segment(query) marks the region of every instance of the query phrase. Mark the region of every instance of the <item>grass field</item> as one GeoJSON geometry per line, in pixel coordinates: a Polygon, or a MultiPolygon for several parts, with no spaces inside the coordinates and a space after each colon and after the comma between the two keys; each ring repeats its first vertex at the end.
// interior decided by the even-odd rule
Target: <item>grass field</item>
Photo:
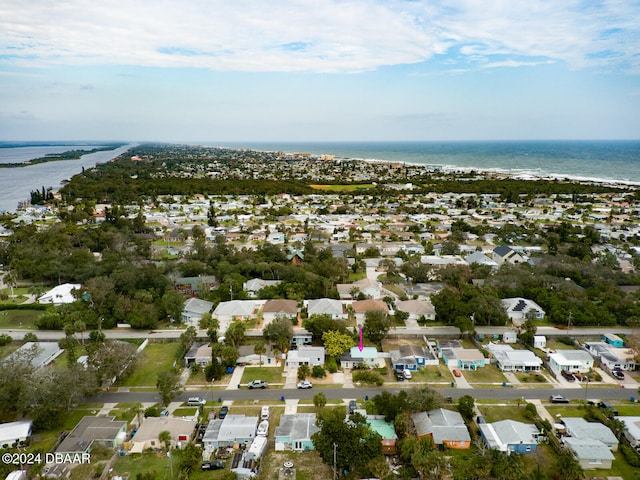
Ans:
{"type": "Polygon", "coordinates": [[[140,355],[138,367],[134,373],[124,381],[123,386],[156,386],[157,378],[158,373],[171,369],[175,358],[176,349],[178,348],[178,342],[170,342],[168,343],[151,343],[144,349],[140,355]]]}
{"type": "Polygon", "coordinates": [[[526,423],[531,423],[531,420],[525,416],[525,402],[521,402],[521,406],[488,406],[480,405],[478,408],[488,423],[509,419],[526,423]]]}
{"type": "Polygon", "coordinates": [[[0,329],[23,329],[36,330],[35,321],[45,312],[41,310],[4,310],[0,312],[0,329]]]}
{"type": "Polygon", "coordinates": [[[412,372],[412,380],[419,382],[451,382],[453,378],[450,371],[445,367],[441,365],[436,366],[429,366],[423,367],[419,370],[415,372],[412,372]]]}
{"type": "Polygon", "coordinates": [[[461,372],[469,383],[500,383],[507,382],[506,378],[500,370],[494,365],[487,365],[474,371],[472,370],[461,370],[461,372]]]}
{"type": "Polygon", "coordinates": [[[283,367],[245,367],[240,383],[244,386],[251,381],[256,380],[263,380],[270,384],[275,383],[285,384],[287,378],[282,375],[283,371],[283,367]]]}

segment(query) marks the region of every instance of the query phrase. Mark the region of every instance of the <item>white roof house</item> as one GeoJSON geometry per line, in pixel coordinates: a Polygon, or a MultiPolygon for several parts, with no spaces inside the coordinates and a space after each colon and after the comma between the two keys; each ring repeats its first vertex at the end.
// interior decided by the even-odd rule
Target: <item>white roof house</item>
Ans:
{"type": "Polygon", "coordinates": [[[319,365],[323,365],[325,360],[325,347],[301,346],[296,350],[290,350],[287,355],[286,366],[288,367],[297,368],[302,365],[307,365],[312,366],[319,365]]]}
{"type": "Polygon", "coordinates": [[[549,355],[549,362],[552,368],[553,368],[559,372],[563,370],[571,372],[576,372],[585,373],[590,371],[594,365],[594,359],[588,352],[581,350],[557,350],[556,352],[549,355]]]}
{"type": "Polygon", "coordinates": [[[9,422],[0,424],[0,448],[6,448],[10,447],[15,443],[25,442],[31,434],[32,424],[32,420],[21,420],[19,421],[9,422]]]}
{"type": "Polygon", "coordinates": [[[586,439],[570,437],[565,437],[564,440],[565,445],[570,448],[580,465],[584,469],[610,469],[613,461],[615,458],[609,448],[602,442],[596,439],[586,439]]]}
{"type": "Polygon", "coordinates": [[[479,424],[481,435],[486,444],[491,448],[505,452],[526,453],[531,453],[535,451],[540,433],[537,427],[534,425],[511,420],[504,420],[488,424],[490,423],[483,423],[479,424]]]}
{"type": "Polygon", "coordinates": [[[244,282],[243,286],[243,290],[245,290],[251,298],[257,298],[259,290],[269,286],[274,286],[279,284],[282,280],[266,280],[255,278],[244,282]]]}
{"type": "Polygon", "coordinates": [[[71,303],[77,300],[71,293],[74,289],[78,290],[81,288],[81,284],[73,284],[67,283],[65,284],[59,285],[48,291],[38,298],[38,302],[42,304],[51,304],[58,305],[71,303]]]}
{"type": "Polygon", "coordinates": [[[164,446],[159,440],[160,432],[167,431],[171,432],[171,444],[176,448],[181,448],[189,442],[196,428],[197,418],[193,417],[186,418],[165,416],[167,417],[149,417],[145,419],[139,427],[131,440],[132,446],[128,453],[140,453],[149,448],[158,450],[164,446]]]}
{"type": "Polygon", "coordinates": [[[613,451],[617,451],[619,443],[618,439],[608,427],[599,422],[588,422],[584,419],[580,417],[567,417],[562,419],[568,434],[575,438],[584,439],[596,439],[607,445],[608,448],[613,451]]]}
{"type": "Polygon", "coordinates": [[[39,368],[50,364],[60,355],[65,351],[60,348],[57,342],[27,342],[18,349],[3,360],[5,362],[12,362],[24,357],[31,358],[31,363],[34,368],[39,368]]]}
{"type": "Polygon", "coordinates": [[[396,305],[397,310],[404,312],[409,314],[409,318],[416,320],[423,316],[427,320],[435,320],[436,311],[430,301],[426,300],[416,300],[399,301],[396,305]]]}
{"type": "Polygon", "coordinates": [[[181,315],[181,321],[186,324],[198,328],[200,320],[205,313],[211,312],[214,304],[211,302],[192,297],[185,301],[182,314],[181,315]]]}
{"type": "Polygon", "coordinates": [[[625,431],[624,432],[625,436],[633,447],[640,447],[640,416],[622,416],[616,418],[624,423],[625,427],[625,431]]]}
{"type": "Polygon", "coordinates": [[[498,367],[503,371],[522,371],[526,372],[533,371],[539,371],[542,365],[542,360],[529,350],[515,350],[509,345],[504,345],[489,343],[486,347],[496,360],[498,367]]]}
{"type": "Polygon", "coordinates": [[[306,300],[305,303],[307,307],[307,312],[309,316],[316,314],[328,314],[334,319],[345,319],[347,316],[344,310],[343,304],[340,300],[325,298],[306,300]]]}
{"type": "Polygon", "coordinates": [[[492,270],[496,270],[499,266],[497,262],[491,259],[487,256],[481,252],[476,251],[465,257],[465,262],[469,265],[475,264],[482,265],[486,265],[491,266],[492,270]]]}
{"type": "Polygon", "coordinates": [[[234,318],[246,320],[256,315],[258,306],[256,302],[251,300],[233,300],[229,301],[221,302],[215,309],[212,314],[212,318],[217,318],[220,322],[233,320],[234,318]]]}
{"type": "Polygon", "coordinates": [[[259,417],[255,416],[248,417],[243,414],[229,414],[222,420],[218,419],[210,421],[202,440],[205,450],[210,452],[218,447],[231,446],[235,443],[251,443],[255,438],[259,420],[259,417]]]}
{"type": "Polygon", "coordinates": [[[537,303],[532,300],[519,297],[509,298],[501,300],[502,304],[505,309],[508,316],[515,325],[520,325],[529,318],[539,320],[543,319],[545,315],[545,311],[537,303]]]}

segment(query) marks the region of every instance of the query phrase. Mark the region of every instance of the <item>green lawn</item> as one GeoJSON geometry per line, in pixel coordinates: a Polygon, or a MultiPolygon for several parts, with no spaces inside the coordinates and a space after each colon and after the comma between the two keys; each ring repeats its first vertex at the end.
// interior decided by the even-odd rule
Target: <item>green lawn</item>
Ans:
{"type": "Polygon", "coordinates": [[[486,365],[485,367],[479,368],[475,371],[471,370],[460,370],[461,372],[469,383],[500,383],[507,382],[506,378],[500,370],[494,365],[486,365]]]}
{"type": "Polygon", "coordinates": [[[436,366],[430,366],[422,367],[419,371],[412,372],[412,381],[419,382],[451,382],[453,378],[449,369],[441,365],[436,366]]]}
{"type": "Polygon", "coordinates": [[[46,311],[40,310],[2,310],[0,313],[0,329],[23,329],[36,330],[35,321],[46,311]]]}
{"type": "Polygon", "coordinates": [[[251,381],[256,380],[263,380],[270,384],[275,383],[285,384],[287,378],[282,375],[283,371],[283,366],[277,367],[251,367],[245,367],[240,383],[244,386],[251,381]]]}
{"type": "Polygon", "coordinates": [[[599,477],[619,477],[625,480],[636,480],[640,479],[640,469],[630,466],[626,461],[621,453],[622,452],[613,452],[615,459],[612,464],[612,468],[609,470],[595,470],[595,471],[599,477]]]}
{"type": "Polygon", "coordinates": [[[171,342],[167,343],[151,343],[140,353],[138,366],[133,374],[124,381],[123,386],[156,386],[157,378],[158,373],[171,369],[175,358],[175,354],[178,347],[178,342],[171,342]]]}
{"type": "Polygon", "coordinates": [[[542,375],[538,373],[515,373],[516,377],[523,383],[535,385],[537,384],[539,385],[548,386],[548,382],[546,378],[542,375]]]}
{"type": "Polygon", "coordinates": [[[181,408],[178,408],[174,410],[173,415],[177,417],[186,416],[192,416],[196,415],[198,411],[198,407],[185,407],[181,408]]]}
{"type": "Polygon", "coordinates": [[[563,417],[583,417],[586,412],[584,406],[577,404],[572,405],[570,404],[565,404],[563,405],[553,405],[545,406],[548,412],[555,418],[559,414],[563,417]]]}
{"type": "Polygon", "coordinates": [[[480,405],[478,408],[488,423],[509,419],[526,423],[531,423],[531,420],[525,416],[525,402],[521,402],[521,406],[488,406],[480,405]]]}

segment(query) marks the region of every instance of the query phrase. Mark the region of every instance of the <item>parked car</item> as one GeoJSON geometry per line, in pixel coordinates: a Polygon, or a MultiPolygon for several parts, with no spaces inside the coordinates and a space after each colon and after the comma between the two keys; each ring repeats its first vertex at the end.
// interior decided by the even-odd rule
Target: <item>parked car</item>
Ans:
{"type": "Polygon", "coordinates": [[[550,403],[569,403],[569,400],[563,396],[561,395],[551,395],[548,399],[552,402],[550,403]]]}
{"type": "Polygon", "coordinates": [[[170,413],[168,409],[164,408],[166,409],[164,409],[160,412],[160,416],[163,417],[169,416],[170,413]]]}
{"type": "Polygon", "coordinates": [[[394,374],[397,381],[404,381],[405,379],[404,374],[402,370],[394,370],[394,374]]]}
{"type": "Polygon", "coordinates": [[[349,408],[348,410],[350,415],[355,413],[355,412],[357,408],[357,404],[355,400],[351,400],[349,403],[349,408]]]}
{"type": "Polygon", "coordinates": [[[218,417],[220,419],[224,419],[226,416],[229,410],[230,409],[226,406],[222,406],[219,412],[218,417]]]}
{"type": "Polygon", "coordinates": [[[456,377],[461,377],[461,372],[457,369],[453,369],[453,375],[456,377]]]}
{"type": "Polygon", "coordinates": [[[308,389],[313,387],[313,385],[310,381],[306,380],[303,380],[297,384],[297,388],[300,389],[308,389]]]}
{"type": "Polygon", "coordinates": [[[224,463],[218,460],[214,460],[214,461],[204,463],[201,465],[201,469],[204,470],[219,470],[224,469],[224,463]]]}
{"type": "Polygon", "coordinates": [[[609,413],[609,414],[614,416],[618,416],[618,412],[616,408],[610,403],[606,401],[601,401],[597,404],[599,408],[601,408],[606,409],[609,413]]]}
{"type": "Polygon", "coordinates": [[[258,426],[258,428],[256,434],[258,436],[268,436],[269,422],[268,420],[262,420],[258,426]]]}
{"type": "Polygon", "coordinates": [[[263,406],[261,409],[261,420],[268,420],[270,416],[270,407],[268,406],[263,406]]]}
{"type": "Polygon", "coordinates": [[[412,371],[404,369],[406,370],[403,370],[403,375],[405,379],[409,380],[413,377],[412,376],[411,372],[412,371]]]}
{"type": "Polygon", "coordinates": [[[613,377],[619,380],[624,380],[625,377],[623,372],[619,370],[613,370],[611,373],[613,377]]]}
{"type": "Polygon", "coordinates": [[[187,404],[189,406],[203,406],[206,404],[206,400],[204,398],[198,397],[192,397],[188,399],[187,404]]]}
{"type": "Polygon", "coordinates": [[[575,381],[575,376],[570,372],[562,369],[561,374],[567,381],[571,382],[575,381]]]}
{"type": "Polygon", "coordinates": [[[264,381],[260,380],[254,380],[250,382],[249,381],[248,388],[250,389],[259,388],[263,389],[268,387],[268,383],[264,381]]]}

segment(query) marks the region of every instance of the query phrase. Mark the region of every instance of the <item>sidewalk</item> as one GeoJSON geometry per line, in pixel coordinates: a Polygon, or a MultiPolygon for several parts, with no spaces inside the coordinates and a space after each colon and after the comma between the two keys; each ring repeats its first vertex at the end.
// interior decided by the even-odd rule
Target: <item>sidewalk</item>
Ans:
{"type": "Polygon", "coordinates": [[[549,421],[552,426],[557,422],[553,417],[542,404],[542,401],[539,399],[526,399],[527,402],[535,405],[538,415],[543,419],[549,421]]]}
{"type": "Polygon", "coordinates": [[[238,388],[238,384],[240,384],[244,371],[245,366],[237,366],[234,371],[229,382],[229,384],[226,389],[227,390],[235,390],[238,388]]]}

